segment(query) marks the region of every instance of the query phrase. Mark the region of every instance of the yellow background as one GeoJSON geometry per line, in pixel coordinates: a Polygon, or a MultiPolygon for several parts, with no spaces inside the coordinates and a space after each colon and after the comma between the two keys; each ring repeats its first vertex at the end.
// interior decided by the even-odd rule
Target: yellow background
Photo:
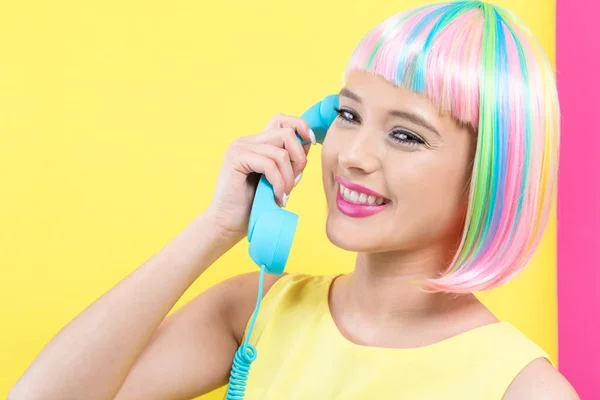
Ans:
{"type": "MultiPolygon", "coordinates": [[[[71,319],[166,244],[208,204],[224,150],[235,136],[258,133],[274,112],[299,115],[309,105],[340,88],[342,70],[354,46],[369,29],[393,13],[425,2],[378,0],[355,2],[333,0],[269,1],[108,1],[99,2],[69,1],[6,2],[0,15],[0,166],[1,176],[0,221],[0,396],[4,396],[51,337],[71,319]]],[[[530,267],[506,287],[479,295],[498,317],[511,321],[557,359],[555,276],[555,216],[530,267]]],[[[287,207],[301,216],[287,270],[321,274],[353,269],[353,255],[334,247],[324,235],[325,210],[320,175],[320,147],[312,149],[304,178],[291,197],[287,207]]],[[[554,63],[554,0],[508,0],[498,2],[515,11],[533,31],[554,63]]],[[[255,269],[243,241],[202,275],[177,304],[176,309],[211,284],[230,276],[255,269]]]]}

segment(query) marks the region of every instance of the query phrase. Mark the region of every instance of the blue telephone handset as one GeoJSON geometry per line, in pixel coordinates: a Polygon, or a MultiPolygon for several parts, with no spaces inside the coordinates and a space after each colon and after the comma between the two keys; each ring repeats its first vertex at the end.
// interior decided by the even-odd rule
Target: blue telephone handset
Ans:
{"type": "MultiPolygon", "coordinates": [[[[249,252],[252,259],[261,269],[258,292],[257,303],[249,325],[244,343],[240,346],[235,355],[229,381],[228,389],[226,395],[226,400],[238,400],[243,399],[251,362],[256,359],[257,355],[256,349],[249,342],[251,334],[261,303],[263,288],[264,273],[282,275],[290,252],[297,225],[298,215],[279,207],[275,202],[273,189],[266,176],[262,174],[257,187],[249,219],[248,230],[249,252]]],[[[322,144],[329,128],[337,116],[335,109],[339,106],[339,99],[337,93],[326,97],[311,107],[301,115],[315,134],[316,141],[322,144]]],[[[297,134],[298,139],[302,144],[302,139],[297,134]]]]}
{"type": "MultiPolygon", "coordinates": [[[[297,225],[298,215],[280,208],[274,201],[274,194],[272,186],[268,181],[265,175],[262,175],[259,181],[251,210],[248,227],[249,254],[252,259],[259,267],[264,267],[267,273],[282,275],[288,258],[297,225]]],[[[316,141],[322,145],[327,131],[337,115],[335,110],[338,106],[338,94],[328,96],[308,109],[301,117],[306,121],[315,134],[316,141]]],[[[297,135],[298,139],[302,144],[302,139],[297,135]]]]}

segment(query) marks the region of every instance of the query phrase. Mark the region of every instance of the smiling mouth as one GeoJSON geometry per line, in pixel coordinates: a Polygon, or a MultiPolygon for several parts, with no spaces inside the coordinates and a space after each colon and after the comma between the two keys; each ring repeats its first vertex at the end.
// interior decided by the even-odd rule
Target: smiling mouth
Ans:
{"type": "Polygon", "coordinates": [[[358,205],[371,206],[381,206],[387,204],[391,202],[389,199],[381,197],[370,195],[349,189],[344,186],[340,183],[338,185],[337,191],[344,200],[349,203],[358,205]]]}

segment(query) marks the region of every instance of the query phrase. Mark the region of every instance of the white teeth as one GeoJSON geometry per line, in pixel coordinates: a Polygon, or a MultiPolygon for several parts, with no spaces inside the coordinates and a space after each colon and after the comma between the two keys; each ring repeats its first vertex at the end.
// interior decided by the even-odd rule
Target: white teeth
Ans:
{"type": "Polygon", "coordinates": [[[340,184],[340,192],[344,199],[349,202],[359,204],[366,204],[371,205],[375,204],[379,205],[383,204],[385,200],[383,198],[365,194],[366,193],[360,193],[349,189],[340,184]]]}
{"type": "Polygon", "coordinates": [[[341,188],[343,196],[345,200],[350,201],[350,195],[351,191],[349,189],[341,187],[343,188],[341,188]]]}

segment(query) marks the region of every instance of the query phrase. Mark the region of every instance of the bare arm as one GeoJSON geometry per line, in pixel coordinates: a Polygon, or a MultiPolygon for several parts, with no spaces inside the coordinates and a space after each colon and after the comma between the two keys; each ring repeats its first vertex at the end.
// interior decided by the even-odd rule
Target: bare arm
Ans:
{"type": "MultiPolygon", "coordinates": [[[[281,205],[294,186],[295,179],[305,166],[309,145],[302,146],[297,139],[296,132],[305,140],[315,142],[307,123],[299,118],[277,113],[260,134],[235,139],[226,152],[211,203],[207,210],[192,221],[179,235],[157,254],[87,308],[64,328],[49,342],[9,393],[9,400],[55,400],[86,399],[90,400],[127,399],[184,399],[194,397],[224,384],[247,320],[253,310],[257,287],[255,274],[232,278],[208,290],[169,318],[164,318],[187,289],[215,260],[246,236],[249,216],[259,174],[264,174],[275,189],[275,196],[281,205]]],[[[265,277],[264,293],[278,277],[265,277]]]]}
{"type": "MultiPolygon", "coordinates": [[[[254,309],[258,288],[258,271],[230,278],[208,289],[167,318],[160,327],[133,367],[115,400],[177,400],[192,399],[227,384],[234,355],[242,340],[245,327],[254,309]]],[[[271,275],[265,275],[263,296],[279,277],[271,275]]]]}
{"type": "MultiPolygon", "coordinates": [[[[215,225],[210,214],[205,212],[199,215],[172,241],[153,257],[93,303],[66,326],[48,343],[10,392],[9,399],[104,399],[113,399],[119,390],[137,358],[148,343],[161,322],[187,289],[208,267],[234,244],[226,236],[213,229],[215,225]]],[[[159,335],[172,332],[172,323],[167,323],[159,335]]],[[[232,347],[233,343],[219,345],[232,347]]],[[[211,317],[216,318],[217,309],[211,317]]]]}

